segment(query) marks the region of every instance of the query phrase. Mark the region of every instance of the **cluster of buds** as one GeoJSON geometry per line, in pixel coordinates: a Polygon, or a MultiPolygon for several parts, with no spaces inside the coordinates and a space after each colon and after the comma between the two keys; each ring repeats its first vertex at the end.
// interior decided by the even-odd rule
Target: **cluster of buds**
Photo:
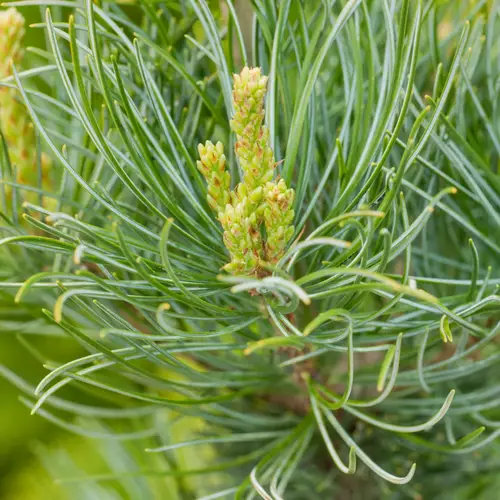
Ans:
{"type": "MultiPolygon", "coordinates": [[[[19,100],[18,92],[14,88],[4,86],[0,88],[0,127],[8,147],[10,163],[16,168],[16,176],[15,181],[19,184],[37,186],[39,181],[36,137],[34,129],[25,106],[19,100]]],[[[0,81],[12,75],[12,65],[21,62],[24,53],[22,45],[25,31],[25,19],[14,7],[0,12],[0,81]]],[[[42,188],[50,189],[51,184],[50,180],[51,162],[49,157],[42,153],[40,161],[42,176],[42,188]]],[[[22,197],[26,200],[31,197],[36,197],[37,194],[25,192],[22,197]]]]}
{"type": "Polygon", "coordinates": [[[274,180],[275,160],[273,151],[270,145],[268,128],[264,125],[264,104],[267,82],[267,77],[262,75],[260,68],[250,68],[245,67],[239,75],[234,75],[233,101],[235,112],[230,124],[237,137],[235,151],[243,172],[243,182],[237,185],[234,191],[230,191],[230,175],[225,169],[226,160],[221,142],[215,146],[209,142],[199,146],[200,160],[197,167],[207,180],[208,188],[207,200],[210,206],[217,212],[219,220],[224,230],[224,243],[230,254],[231,259],[224,269],[235,274],[253,275],[257,276],[265,274],[265,269],[277,263],[281,258],[294,231],[292,224],[294,213],[293,209],[294,191],[287,187],[283,179],[274,180]],[[265,229],[265,238],[262,237],[262,225],[265,229]]]}
{"type": "Polygon", "coordinates": [[[231,262],[225,265],[224,270],[238,274],[255,274],[262,264],[263,258],[263,244],[256,213],[249,210],[250,205],[248,197],[245,197],[233,206],[232,204],[227,204],[225,210],[219,213],[219,220],[224,230],[224,243],[231,256],[231,262]]]}

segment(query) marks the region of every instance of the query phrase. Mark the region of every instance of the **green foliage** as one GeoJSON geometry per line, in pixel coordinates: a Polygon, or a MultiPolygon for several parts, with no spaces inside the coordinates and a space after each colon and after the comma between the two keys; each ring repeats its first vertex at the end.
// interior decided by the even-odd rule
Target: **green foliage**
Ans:
{"type": "MultiPolygon", "coordinates": [[[[40,458],[74,498],[245,498],[328,499],[342,491],[350,498],[494,498],[497,493],[500,434],[498,368],[500,217],[500,127],[498,110],[500,1],[330,1],[253,0],[252,46],[244,46],[246,22],[238,23],[230,1],[217,10],[205,0],[113,2],[55,1],[34,29],[44,31],[48,46],[31,50],[33,63],[3,82],[17,85],[45,150],[60,173],[60,184],[52,193],[10,182],[2,155],[2,306],[13,311],[7,332],[18,332],[31,353],[25,364],[42,362],[50,372],[34,387],[6,368],[0,372],[23,392],[23,401],[35,414],[86,440],[85,461],[75,460],[79,447],[71,441],[66,451],[38,447],[40,458]],[[206,199],[206,184],[196,165],[198,143],[225,143],[233,187],[242,180],[232,146],[233,76],[247,64],[269,75],[265,119],[280,178],[294,192],[294,233],[272,273],[264,277],[229,275],[220,269],[229,261],[221,230],[206,199]],[[29,191],[54,200],[56,208],[26,202],[24,218],[33,227],[27,232],[15,208],[11,218],[5,202],[7,185],[22,200],[29,191]],[[62,335],[88,352],[68,361],[59,350],[62,335]],[[24,332],[51,338],[45,355],[24,332]]],[[[29,10],[52,2],[25,0],[8,4],[29,10]]]]}

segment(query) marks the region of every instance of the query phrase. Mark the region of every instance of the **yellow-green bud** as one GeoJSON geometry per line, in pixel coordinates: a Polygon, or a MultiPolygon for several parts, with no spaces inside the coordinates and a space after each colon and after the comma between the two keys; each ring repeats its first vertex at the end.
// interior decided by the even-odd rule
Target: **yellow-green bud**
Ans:
{"type": "Polygon", "coordinates": [[[23,50],[22,43],[25,31],[25,21],[23,16],[14,8],[0,11],[0,76],[2,79],[11,75],[11,67],[12,63],[18,63],[23,57],[23,50]]]}
{"type": "Polygon", "coordinates": [[[274,155],[269,143],[269,132],[264,123],[264,104],[267,82],[267,78],[261,74],[260,68],[251,68],[245,67],[239,75],[234,75],[233,103],[235,110],[234,116],[230,123],[232,129],[237,135],[235,150],[240,162],[241,167],[244,173],[244,182],[251,190],[263,185],[272,179],[275,165],[274,155]]]}
{"type": "Polygon", "coordinates": [[[201,161],[197,161],[198,170],[203,174],[207,182],[207,200],[212,209],[218,213],[225,210],[226,205],[230,202],[230,174],[225,170],[226,163],[226,159],[223,153],[224,149],[221,141],[215,145],[209,141],[206,141],[205,145],[199,144],[198,149],[201,161]]]}
{"type": "Polygon", "coordinates": [[[294,214],[292,208],[295,194],[293,189],[287,188],[286,184],[282,178],[277,182],[268,182],[264,190],[263,217],[267,234],[265,254],[268,261],[273,264],[277,263],[282,256],[289,240],[293,234],[294,230],[292,225],[294,214]]]}

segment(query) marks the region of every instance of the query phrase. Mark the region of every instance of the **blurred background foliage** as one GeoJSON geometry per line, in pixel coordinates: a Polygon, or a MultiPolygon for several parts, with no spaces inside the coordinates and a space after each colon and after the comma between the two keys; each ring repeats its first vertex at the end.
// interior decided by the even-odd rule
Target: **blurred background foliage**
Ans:
{"type": "MultiPolygon", "coordinates": [[[[36,355],[43,353],[42,361],[51,358],[51,353],[57,353],[58,362],[70,360],[86,352],[62,334],[54,346],[54,336],[45,336],[42,329],[47,328],[44,318],[33,316],[29,306],[14,304],[13,295],[0,291],[0,365],[11,371],[0,370],[0,396],[1,400],[0,421],[0,500],[23,500],[47,498],[58,500],[73,496],[78,489],[73,486],[68,490],[53,481],[62,469],[71,470],[71,462],[76,459],[87,468],[96,473],[102,471],[102,465],[96,458],[95,450],[91,441],[73,434],[37,415],[30,415],[30,410],[20,401],[16,374],[21,373],[24,380],[34,385],[46,374],[41,362],[35,362],[36,355]]],[[[43,21],[45,14],[45,6],[24,7],[20,9],[26,21],[25,47],[47,48],[44,30],[31,26],[43,21]]],[[[2,253],[0,257],[0,276],[7,280],[12,274],[12,266],[19,265],[2,253]]],[[[38,55],[27,49],[20,69],[27,69],[39,62],[38,55]]],[[[82,498],[107,498],[86,485],[81,491],[82,498]]],[[[56,19],[67,19],[71,9],[50,6],[56,19]]],[[[134,0],[121,2],[132,17],[139,21],[140,11],[126,5],[134,0]]],[[[50,94],[50,88],[46,87],[44,91],[50,94]]]]}
{"type": "MultiPolygon", "coordinates": [[[[42,315],[33,313],[28,305],[14,304],[14,293],[0,292],[0,396],[1,400],[0,423],[0,500],[58,499],[79,498],[85,499],[128,498],[131,490],[123,491],[120,481],[110,481],[103,487],[89,483],[64,485],[53,481],[62,474],[78,476],[83,470],[92,475],[115,468],[118,455],[122,461],[128,452],[118,444],[110,443],[97,443],[63,429],[39,415],[31,415],[29,408],[19,399],[20,388],[27,382],[35,386],[46,373],[42,365],[53,356],[60,364],[86,354],[71,338],[61,334],[55,346],[54,328],[47,325],[46,320],[42,315]],[[99,455],[106,457],[99,461],[99,455]]],[[[19,8],[26,20],[26,31],[24,39],[26,50],[20,70],[27,69],[41,63],[36,49],[45,50],[48,44],[40,24],[44,21],[46,5],[28,6],[19,8]]],[[[26,268],[26,263],[12,258],[9,251],[0,253],[0,280],[8,281],[14,273],[12,267],[18,267],[21,274],[28,276],[38,270],[26,268]]],[[[178,450],[177,455],[179,462],[189,462],[191,467],[210,455],[210,450],[197,448],[193,451],[178,450]]],[[[179,439],[188,434],[196,432],[199,423],[193,419],[185,418],[172,424],[172,431],[179,439]]],[[[168,491],[168,500],[174,500],[178,481],[162,478],[158,483],[158,491],[154,498],[164,498],[164,492],[168,491]]],[[[135,0],[117,0],[121,8],[140,26],[144,12],[134,7],[135,0]]],[[[50,5],[54,19],[67,19],[72,9],[50,5]]],[[[176,1],[168,3],[174,16],[171,20],[175,24],[182,22],[182,13],[176,1]]],[[[251,14],[248,0],[235,2],[239,15],[244,17],[251,14]]],[[[216,17],[220,17],[224,8],[219,0],[208,0],[208,4],[216,17]]],[[[69,390],[62,391],[69,400],[81,401],[81,392],[69,390]]],[[[202,41],[203,31],[198,22],[194,22],[193,31],[202,41]]],[[[55,97],[53,90],[41,81],[42,91],[55,97]]],[[[146,498],[139,488],[134,498],[146,498]]],[[[149,478],[148,491],[152,484],[149,478]]],[[[250,21],[247,25],[250,34],[250,21]]]]}

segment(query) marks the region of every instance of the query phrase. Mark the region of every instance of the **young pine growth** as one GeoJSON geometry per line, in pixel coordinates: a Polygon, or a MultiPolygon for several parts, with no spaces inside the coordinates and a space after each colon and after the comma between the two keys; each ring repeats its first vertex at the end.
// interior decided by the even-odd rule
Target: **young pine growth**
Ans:
{"type": "Polygon", "coordinates": [[[294,214],[292,207],[294,199],[294,190],[288,187],[283,179],[273,180],[276,163],[269,139],[269,131],[264,122],[264,102],[268,77],[262,75],[260,68],[251,68],[245,67],[239,75],[234,75],[233,102],[235,113],[230,125],[237,138],[235,149],[243,174],[243,182],[237,185],[235,191],[230,191],[230,175],[225,169],[226,161],[223,151],[223,146],[220,142],[215,146],[209,141],[198,147],[201,161],[197,162],[198,168],[207,181],[207,202],[218,213],[218,219],[224,230],[224,243],[230,254],[231,260],[223,269],[236,274],[264,276],[268,268],[277,264],[293,234],[294,230],[292,225],[294,214]],[[265,238],[261,236],[265,230],[265,238]]]}
{"type": "MultiPolygon", "coordinates": [[[[34,186],[38,184],[37,154],[36,135],[27,111],[23,103],[19,101],[19,95],[16,89],[3,86],[0,89],[0,127],[8,147],[10,163],[15,167],[16,173],[15,181],[20,184],[34,186]]],[[[14,7],[0,12],[0,79],[2,80],[12,76],[12,65],[21,63],[24,54],[23,41],[25,30],[25,19],[14,7]]],[[[42,174],[42,187],[46,189],[50,187],[50,176],[51,160],[43,152],[40,159],[42,174]]],[[[29,198],[28,193],[23,193],[23,198],[29,198]]]]}

